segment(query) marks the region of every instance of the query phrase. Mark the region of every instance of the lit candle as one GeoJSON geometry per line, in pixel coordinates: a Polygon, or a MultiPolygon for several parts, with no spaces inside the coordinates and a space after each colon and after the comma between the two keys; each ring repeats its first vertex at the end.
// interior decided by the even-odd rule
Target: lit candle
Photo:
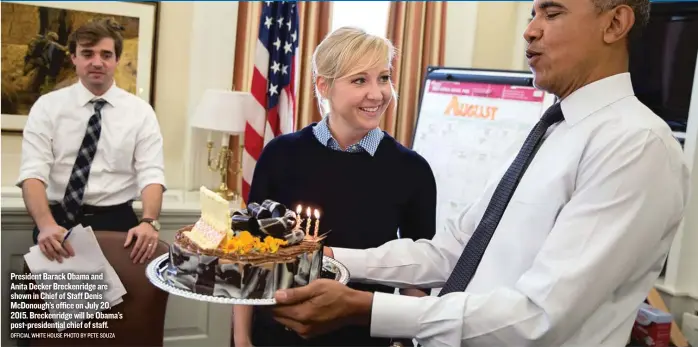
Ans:
{"type": "Polygon", "coordinates": [[[315,208],[314,215],[316,219],[314,230],[314,237],[317,238],[319,229],[319,222],[320,214],[318,210],[316,209],[315,208]]]}
{"type": "Polygon", "coordinates": [[[311,218],[311,211],[310,207],[308,207],[306,213],[307,214],[306,227],[305,234],[308,235],[309,235],[310,230],[311,218]]]}
{"type": "Polygon", "coordinates": [[[294,229],[300,229],[301,217],[302,210],[302,206],[300,204],[297,206],[296,213],[296,225],[294,229]]]}

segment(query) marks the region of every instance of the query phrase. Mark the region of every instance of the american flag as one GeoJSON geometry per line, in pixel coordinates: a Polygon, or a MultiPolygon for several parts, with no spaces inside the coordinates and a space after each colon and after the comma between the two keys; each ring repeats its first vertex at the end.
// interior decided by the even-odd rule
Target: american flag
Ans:
{"type": "Polygon", "coordinates": [[[280,1],[266,1],[263,6],[260,21],[258,41],[256,46],[254,70],[252,80],[251,92],[256,99],[258,108],[247,116],[247,123],[245,133],[243,157],[243,175],[242,194],[246,204],[252,180],[255,166],[264,146],[272,139],[282,134],[291,133],[294,129],[296,94],[298,82],[298,61],[299,18],[296,2],[280,1]]]}

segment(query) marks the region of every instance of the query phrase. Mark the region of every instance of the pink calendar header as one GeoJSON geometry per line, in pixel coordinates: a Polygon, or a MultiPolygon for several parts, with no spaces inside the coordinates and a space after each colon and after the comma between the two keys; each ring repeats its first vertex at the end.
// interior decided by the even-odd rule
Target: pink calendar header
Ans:
{"type": "Polygon", "coordinates": [[[429,81],[428,86],[428,92],[433,93],[446,94],[460,96],[469,96],[522,101],[538,102],[542,102],[544,98],[544,92],[536,89],[532,87],[504,85],[498,84],[450,81],[429,81]]]}

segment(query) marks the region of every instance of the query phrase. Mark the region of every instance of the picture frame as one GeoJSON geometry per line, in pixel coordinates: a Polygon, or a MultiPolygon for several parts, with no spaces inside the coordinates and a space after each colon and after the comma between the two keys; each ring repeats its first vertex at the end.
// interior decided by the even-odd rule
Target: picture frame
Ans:
{"type": "Polygon", "coordinates": [[[101,2],[27,1],[2,1],[2,36],[0,53],[2,57],[2,105],[0,125],[3,132],[22,132],[31,106],[40,95],[68,86],[77,81],[68,51],[67,36],[80,25],[92,19],[110,17],[121,25],[124,42],[124,49],[115,73],[115,84],[154,105],[154,88],[160,3],[154,1],[112,1],[107,6],[101,2]],[[60,51],[66,55],[57,56],[55,51],[60,51]]]}

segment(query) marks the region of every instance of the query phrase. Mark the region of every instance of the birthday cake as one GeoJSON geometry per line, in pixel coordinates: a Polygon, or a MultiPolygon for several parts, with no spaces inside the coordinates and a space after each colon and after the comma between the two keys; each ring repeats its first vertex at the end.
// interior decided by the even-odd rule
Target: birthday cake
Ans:
{"type": "Polygon", "coordinates": [[[316,211],[314,235],[310,233],[311,217],[305,218],[305,232],[302,228],[300,213],[296,213],[285,206],[272,200],[266,200],[261,204],[251,203],[245,208],[231,212],[228,201],[203,186],[200,190],[201,216],[198,221],[177,231],[174,242],[170,245],[167,281],[173,286],[199,294],[238,299],[272,299],[276,290],[302,286],[319,277],[322,272],[322,236],[317,236],[318,218],[316,211]]]}

